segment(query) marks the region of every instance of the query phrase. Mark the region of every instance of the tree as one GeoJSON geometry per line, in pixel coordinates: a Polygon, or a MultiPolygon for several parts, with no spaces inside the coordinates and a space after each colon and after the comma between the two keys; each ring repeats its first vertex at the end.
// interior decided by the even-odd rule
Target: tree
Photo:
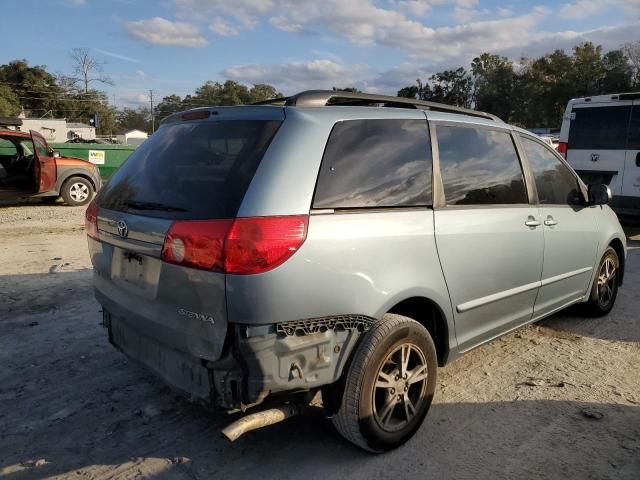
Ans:
{"type": "Polygon", "coordinates": [[[596,46],[590,42],[585,42],[574,47],[573,62],[573,67],[571,76],[571,80],[573,84],[573,92],[577,93],[577,96],[593,95],[599,93],[605,73],[602,61],[602,46],[596,46]]]}
{"type": "Polygon", "coordinates": [[[283,94],[277,91],[275,87],[267,84],[255,84],[249,91],[250,103],[253,103],[283,97],[283,94]]]}
{"type": "Polygon", "coordinates": [[[464,107],[470,107],[472,98],[471,96],[473,83],[472,79],[463,67],[453,70],[448,70],[432,75],[424,85],[420,79],[416,79],[416,86],[407,86],[398,91],[398,96],[442,103],[464,107]]]}
{"type": "Polygon", "coordinates": [[[632,84],[633,88],[640,88],[640,41],[636,41],[634,42],[626,43],[621,47],[625,55],[629,60],[631,66],[632,72],[632,84]]]}
{"type": "Polygon", "coordinates": [[[0,85],[0,117],[9,117],[17,115],[20,111],[20,105],[19,100],[17,96],[7,85],[0,85]]]}
{"type": "Polygon", "coordinates": [[[15,60],[0,66],[0,84],[9,87],[28,115],[44,115],[49,113],[53,116],[61,115],[60,107],[62,107],[65,92],[58,85],[55,77],[48,72],[44,66],[29,66],[26,60],[15,60]]]}
{"type": "Polygon", "coordinates": [[[96,82],[108,85],[113,85],[112,79],[103,73],[103,67],[105,62],[100,61],[90,55],[90,50],[87,48],[73,48],[69,54],[74,64],[73,69],[73,75],[69,78],[83,85],[85,94],[88,93],[90,84],[96,82]]]}
{"type": "MultiPolygon", "coordinates": [[[[402,88],[397,92],[397,96],[399,97],[415,99],[421,99],[422,95],[421,94],[421,87],[414,85],[408,86],[402,88]]],[[[421,85],[421,81],[418,79],[416,81],[418,85],[421,85]]]]}
{"type": "Polygon", "coordinates": [[[170,115],[174,113],[179,112],[185,109],[182,98],[177,95],[173,94],[168,96],[163,97],[162,101],[154,107],[154,114],[159,121],[170,115]]]}
{"type": "Polygon", "coordinates": [[[633,69],[629,60],[622,49],[607,52],[602,58],[602,62],[604,73],[600,90],[601,93],[613,93],[624,92],[632,89],[634,85],[633,78],[634,74],[633,69]]]}
{"type": "Polygon", "coordinates": [[[512,101],[515,86],[516,76],[513,65],[507,58],[487,53],[473,59],[471,69],[474,81],[474,103],[476,109],[493,113],[506,121],[510,121],[513,106],[512,101]]]}
{"type": "Polygon", "coordinates": [[[118,131],[126,131],[136,129],[143,131],[150,132],[151,130],[150,112],[148,108],[144,107],[140,107],[136,109],[126,108],[118,112],[116,116],[117,128],[118,131]]]}

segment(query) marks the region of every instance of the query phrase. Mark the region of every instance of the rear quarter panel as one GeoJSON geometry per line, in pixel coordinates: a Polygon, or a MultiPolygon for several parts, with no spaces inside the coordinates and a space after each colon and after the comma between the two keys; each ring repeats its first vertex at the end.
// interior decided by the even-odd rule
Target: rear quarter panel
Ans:
{"type": "Polygon", "coordinates": [[[448,324],[450,347],[455,350],[455,332],[450,302],[436,251],[432,210],[425,208],[416,210],[316,215],[310,216],[308,236],[302,247],[287,262],[273,270],[259,275],[227,275],[227,299],[228,321],[238,323],[261,324],[347,314],[359,314],[379,318],[402,300],[415,296],[428,298],[438,304],[443,311],[448,324]]]}

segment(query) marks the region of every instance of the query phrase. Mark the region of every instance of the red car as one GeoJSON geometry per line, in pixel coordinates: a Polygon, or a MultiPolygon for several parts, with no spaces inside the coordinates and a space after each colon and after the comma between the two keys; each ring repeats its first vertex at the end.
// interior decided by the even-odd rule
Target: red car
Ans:
{"type": "Polygon", "coordinates": [[[99,171],[95,165],[85,160],[71,157],[62,157],[49,146],[43,136],[33,130],[30,133],[0,129],[0,143],[9,148],[9,155],[6,147],[0,155],[0,201],[10,201],[29,198],[41,198],[46,201],[54,201],[61,196],[66,204],[74,206],[84,205],[88,203],[101,186],[99,171]]]}

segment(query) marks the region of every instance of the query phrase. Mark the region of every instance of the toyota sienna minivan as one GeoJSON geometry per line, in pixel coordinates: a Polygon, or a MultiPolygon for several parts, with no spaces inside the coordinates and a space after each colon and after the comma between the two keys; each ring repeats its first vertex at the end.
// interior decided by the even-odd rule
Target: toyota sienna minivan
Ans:
{"type": "Polygon", "coordinates": [[[86,211],[86,224],[97,299],[101,304],[110,342],[184,394],[222,409],[244,411],[260,404],[274,408],[247,416],[225,432],[229,438],[294,414],[318,392],[338,431],[352,443],[372,452],[385,452],[406,442],[422,424],[436,389],[437,367],[501,335],[575,304],[582,304],[586,315],[605,315],[612,309],[625,269],[625,237],[615,214],[607,205],[611,193],[605,185],[585,185],[561,156],[536,136],[485,113],[432,103],[384,96],[332,91],[311,91],[259,105],[200,108],[172,115],[121,167],[86,211]]]}

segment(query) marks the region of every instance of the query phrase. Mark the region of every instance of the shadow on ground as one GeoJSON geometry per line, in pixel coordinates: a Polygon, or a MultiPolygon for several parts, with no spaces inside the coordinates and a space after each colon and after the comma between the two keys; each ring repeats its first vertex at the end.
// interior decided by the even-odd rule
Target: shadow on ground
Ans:
{"type": "MultiPolygon", "coordinates": [[[[0,286],[11,291],[23,291],[26,285],[38,285],[23,298],[19,310],[3,311],[0,322],[0,477],[10,480],[56,476],[103,478],[306,478],[371,478],[373,471],[379,478],[551,478],[640,478],[640,406],[543,400],[496,401],[479,403],[449,402],[446,395],[437,398],[426,422],[414,439],[401,449],[382,456],[367,454],[341,439],[319,407],[276,426],[250,433],[231,445],[218,431],[236,418],[187,403],[111,347],[100,324],[99,305],[91,298],[90,271],[0,277],[0,286]],[[41,291],[60,291],[44,303],[35,303],[41,291]]],[[[609,317],[592,324],[568,313],[544,321],[548,328],[619,340],[638,341],[637,333],[623,334],[621,311],[616,310],[609,317]],[[601,329],[602,322],[614,322],[615,329],[601,329]]],[[[623,290],[619,307],[625,309],[630,299],[623,290]]]]}

